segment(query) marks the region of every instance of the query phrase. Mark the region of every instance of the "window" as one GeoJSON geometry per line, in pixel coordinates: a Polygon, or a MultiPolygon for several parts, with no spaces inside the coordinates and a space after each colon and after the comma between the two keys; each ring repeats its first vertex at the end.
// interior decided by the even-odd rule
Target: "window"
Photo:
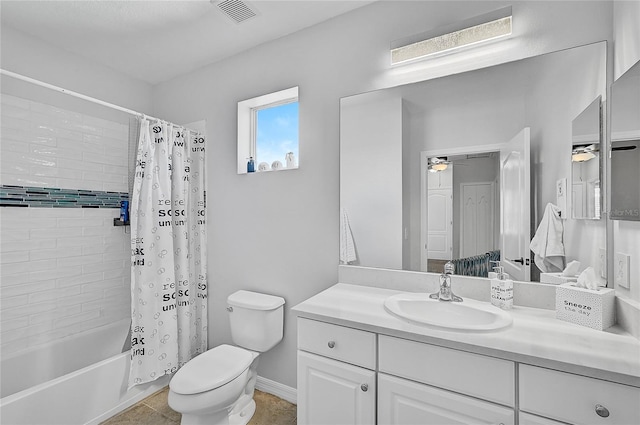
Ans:
{"type": "Polygon", "coordinates": [[[246,100],[238,103],[238,147],[237,170],[238,174],[297,169],[299,162],[299,127],[298,86],[288,89],[246,100]]]}

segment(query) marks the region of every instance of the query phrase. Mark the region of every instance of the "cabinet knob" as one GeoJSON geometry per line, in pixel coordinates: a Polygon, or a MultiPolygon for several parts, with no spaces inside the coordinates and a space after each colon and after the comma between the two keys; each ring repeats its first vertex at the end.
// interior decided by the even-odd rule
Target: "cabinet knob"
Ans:
{"type": "Polygon", "coordinates": [[[335,341],[329,341],[328,343],[328,347],[330,348],[334,348],[335,346],[335,341]]]}
{"type": "Polygon", "coordinates": [[[608,417],[610,414],[610,413],[607,408],[599,404],[598,403],[595,407],[595,411],[597,415],[604,418],[608,417]]]}
{"type": "Polygon", "coordinates": [[[233,312],[233,308],[232,306],[228,306],[227,309],[227,311],[232,312],[233,312]]]}
{"type": "Polygon", "coordinates": [[[367,392],[368,390],[368,384],[363,384],[361,385],[361,389],[363,392],[367,392]]]}

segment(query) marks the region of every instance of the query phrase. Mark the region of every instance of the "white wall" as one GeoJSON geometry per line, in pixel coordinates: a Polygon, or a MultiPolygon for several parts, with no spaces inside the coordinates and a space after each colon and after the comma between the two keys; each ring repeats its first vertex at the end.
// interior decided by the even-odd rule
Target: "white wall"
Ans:
{"type": "Polygon", "coordinates": [[[353,264],[374,265],[384,268],[401,269],[403,248],[402,167],[403,112],[402,99],[398,96],[388,96],[384,93],[376,92],[368,94],[364,97],[343,99],[341,104],[340,197],[340,208],[346,208],[358,258],[353,264]]]}
{"type": "MultiPolygon", "coordinates": [[[[65,50],[54,47],[41,40],[24,34],[3,25],[1,29],[1,40],[0,45],[2,69],[13,72],[111,103],[145,113],[151,113],[152,85],[122,74],[109,68],[91,61],[65,50]]],[[[5,91],[5,86],[15,84],[15,80],[3,77],[3,91],[5,91]]],[[[34,90],[34,86],[21,88],[22,92],[27,94],[34,90]]],[[[38,94],[40,99],[48,95],[38,94]]]]}
{"type": "Polygon", "coordinates": [[[212,291],[209,326],[211,345],[229,341],[228,321],[225,311],[225,298],[236,289],[245,288],[283,295],[287,301],[285,340],[262,358],[259,374],[295,388],[296,325],[288,308],[337,282],[339,197],[339,99],[348,95],[435,77],[611,38],[611,2],[501,2],[465,1],[447,2],[416,1],[412,2],[378,2],[159,85],[154,88],[155,114],[176,122],[207,119],[209,168],[210,280],[212,291]],[[238,101],[295,85],[300,86],[300,169],[295,172],[250,176],[236,174],[236,107],[238,101]],[[389,46],[392,41],[513,4],[514,36],[505,42],[482,47],[474,51],[395,68],[389,66],[389,46]]]}

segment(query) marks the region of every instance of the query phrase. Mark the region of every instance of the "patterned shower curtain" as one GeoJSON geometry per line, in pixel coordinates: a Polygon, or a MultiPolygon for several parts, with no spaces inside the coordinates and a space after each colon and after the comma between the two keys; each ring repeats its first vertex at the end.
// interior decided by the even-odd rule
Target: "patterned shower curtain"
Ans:
{"type": "Polygon", "coordinates": [[[130,206],[132,265],[131,279],[132,303],[131,362],[129,387],[144,383],[174,372],[190,359],[207,349],[207,288],[205,183],[205,136],[169,123],[141,119],[139,140],[133,192],[130,206]]]}

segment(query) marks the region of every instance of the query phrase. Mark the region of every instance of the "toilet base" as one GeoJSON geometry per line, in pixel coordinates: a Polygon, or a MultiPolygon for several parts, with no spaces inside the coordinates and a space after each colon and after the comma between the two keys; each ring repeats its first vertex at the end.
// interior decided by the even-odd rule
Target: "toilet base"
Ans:
{"type": "Polygon", "coordinates": [[[250,421],[254,414],[256,410],[256,402],[252,399],[240,412],[229,415],[229,425],[246,425],[250,421]]]}

